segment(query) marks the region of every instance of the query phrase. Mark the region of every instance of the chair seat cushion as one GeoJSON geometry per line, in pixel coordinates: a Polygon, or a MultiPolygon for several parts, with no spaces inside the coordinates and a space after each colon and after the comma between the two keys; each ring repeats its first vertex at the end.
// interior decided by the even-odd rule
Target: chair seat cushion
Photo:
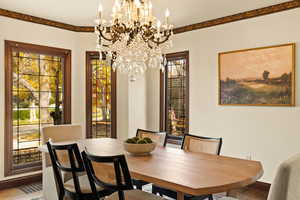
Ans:
{"type": "MultiPolygon", "coordinates": [[[[84,176],[78,176],[79,183],[81,192],[84,193],[92,193],[92,192],[89,180],[88,179],[87,175],[82,175],[84,176]]],[[[64,188],[69,191],[75,193],[76,193],[75,187],[74,184],[73,178],[69,180],[64,183],[64,188]]],[[[104,189],[102,188],[101,187],[96,185],[96,186],[97,191],[101,191],[104,189]]]]}
{"type": "MultiPolygon", "coordinates": [[[[61,172],[62,176],[62,179],[64,183],[72,179],[73,177],[71,172],[67,172],[63,171],[61,172]]],[[[82,172],[77,172],[76,175],[78,176],[82,176],[86,175],[86,172],[84,171],[82,172]]]]}
{"type": "MultiPolygon", "coordinates": [[[[165,200],[165,198],[149,193],[145,192],[141,190],[126,190],[128,191],[124,191],[125,200],[165,200]]],[[[119,200],[118,193],[119,192],[116,192],[106,198],[104,199],[107,200],[119,200]]]]}

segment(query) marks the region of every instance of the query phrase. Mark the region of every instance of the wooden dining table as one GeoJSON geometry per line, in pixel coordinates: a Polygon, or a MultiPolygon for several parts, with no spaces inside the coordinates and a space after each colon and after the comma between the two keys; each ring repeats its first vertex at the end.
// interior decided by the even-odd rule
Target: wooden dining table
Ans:
{"type": "MultiPolygon", "coordinates": [[[[131,175],[133,178],[146,181],[177,192],[177,200],[184,200],[184,194],[199,195],[211,194],[225,192],[230,190],[244,187],[257,181],[263,174],[263,169],[261,163],[257,161],[247,160],[223,156],[212,155],[212,154],[188,152],[180,149],[158,146],[150,155],[138,156],[134,156],[124,151],[123,142],[118,140],[109,138],[103,138],[99,139],[85,139],[76,142],[81,150],[85,149],[92,154],[102,156],[125,154],[131,175]]],[[[95,171],[103,172],[102,165],[96,166],[95,171]]],[[[42,146],[39,150],[47,152],[46,146],[42,146]]]]}

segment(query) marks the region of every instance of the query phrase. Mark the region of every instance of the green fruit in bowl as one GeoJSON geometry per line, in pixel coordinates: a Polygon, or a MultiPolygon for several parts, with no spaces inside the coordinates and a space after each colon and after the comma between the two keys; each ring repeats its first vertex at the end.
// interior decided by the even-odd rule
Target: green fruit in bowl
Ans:
{"type": "Polygon", "coordinates": [[[139,140],[139,138],[138,137],[134,137],[131,139],[135,141],[136,144],[139,140]]]}
{"type": "Polygon", "coordinates": [[[140,139],[137,143],[138,144],[147,144],[147,143],[144,139],[140,139]]]}
{"type": "Polygon", "coordinates": [[[145,140],[147,144],[148,143],[152,143],[154,142],[150,139],[152,138],[146,137],[142,140],[145,140]]]}
{"type": "Polygon", "coordinates": [[[135,144],[136,144],[136,140],[132,139],[134,138],[130,138],[126,140],[126,143],[135,144]]]}

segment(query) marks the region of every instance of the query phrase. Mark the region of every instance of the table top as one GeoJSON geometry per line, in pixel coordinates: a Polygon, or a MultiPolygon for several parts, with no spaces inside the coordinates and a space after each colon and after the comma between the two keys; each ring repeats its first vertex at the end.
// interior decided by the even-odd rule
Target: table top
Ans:
{"type": "MultiPolygon", "coordinates": [[[[263,173],[263,169],[261,163],[257,161],[253,161],[201,153],[197,153],[187,152],[179,149],[164,147],[157,147],[149,156],[134,156],[129,154],[124,151],[122,142],[115,139],[105,138],[99,139],[87,139],[78,141],[79,148],[82,149],[87,148],[88,152],[95,155],[107,156],[112,155],[125,154],[131,175],[135,178],[150,182],[176,191],[194,195],[209,194],[229,191],[229,190],[243,187],[253,183],[261,177],[263,173]]],[[[47,150],[45,146],[41,146],[40,150],[46,152],[47,150]]]]}

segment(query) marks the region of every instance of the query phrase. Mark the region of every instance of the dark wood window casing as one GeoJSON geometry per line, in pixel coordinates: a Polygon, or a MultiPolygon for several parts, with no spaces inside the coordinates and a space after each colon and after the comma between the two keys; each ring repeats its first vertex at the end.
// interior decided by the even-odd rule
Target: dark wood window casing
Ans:
{"type": "Polygon", "coordinates": [[[165,71],[160,73],[160,130],[168,132],[170,143],[174,140],[177,141],[181,139],[183,135],[189,132],[189,54],[188,50],[183,52],[172,53],[166,55],[167,62],[166,63],[165,71]]]}
{"type": "Polygon", "coordinates": [[[59,105],[62,112],[62,123],[71,123],[71,50],[50,47],[11,41],[5,41],[5,176],[35,171],[41,169],[41,154],[37,149],[41,144],[41,127],[53,124],[53,120],[50,114],[54,110],[56,105],[59,105]]]}
{"type": "MultiPolygon", "coordinates": [[[[116,109],[117,111],[116,92],[116,72],[113,71],[111,65],[106,62],[101,62],[99,59],[99,52],[86,52],[86,138],[99,138],[104,137],[117,138],[117,130],[116,126],[117,122],[116,109]]],[[[103,54],[102,58],[105,59],[105,54],[103,54]]]]}

